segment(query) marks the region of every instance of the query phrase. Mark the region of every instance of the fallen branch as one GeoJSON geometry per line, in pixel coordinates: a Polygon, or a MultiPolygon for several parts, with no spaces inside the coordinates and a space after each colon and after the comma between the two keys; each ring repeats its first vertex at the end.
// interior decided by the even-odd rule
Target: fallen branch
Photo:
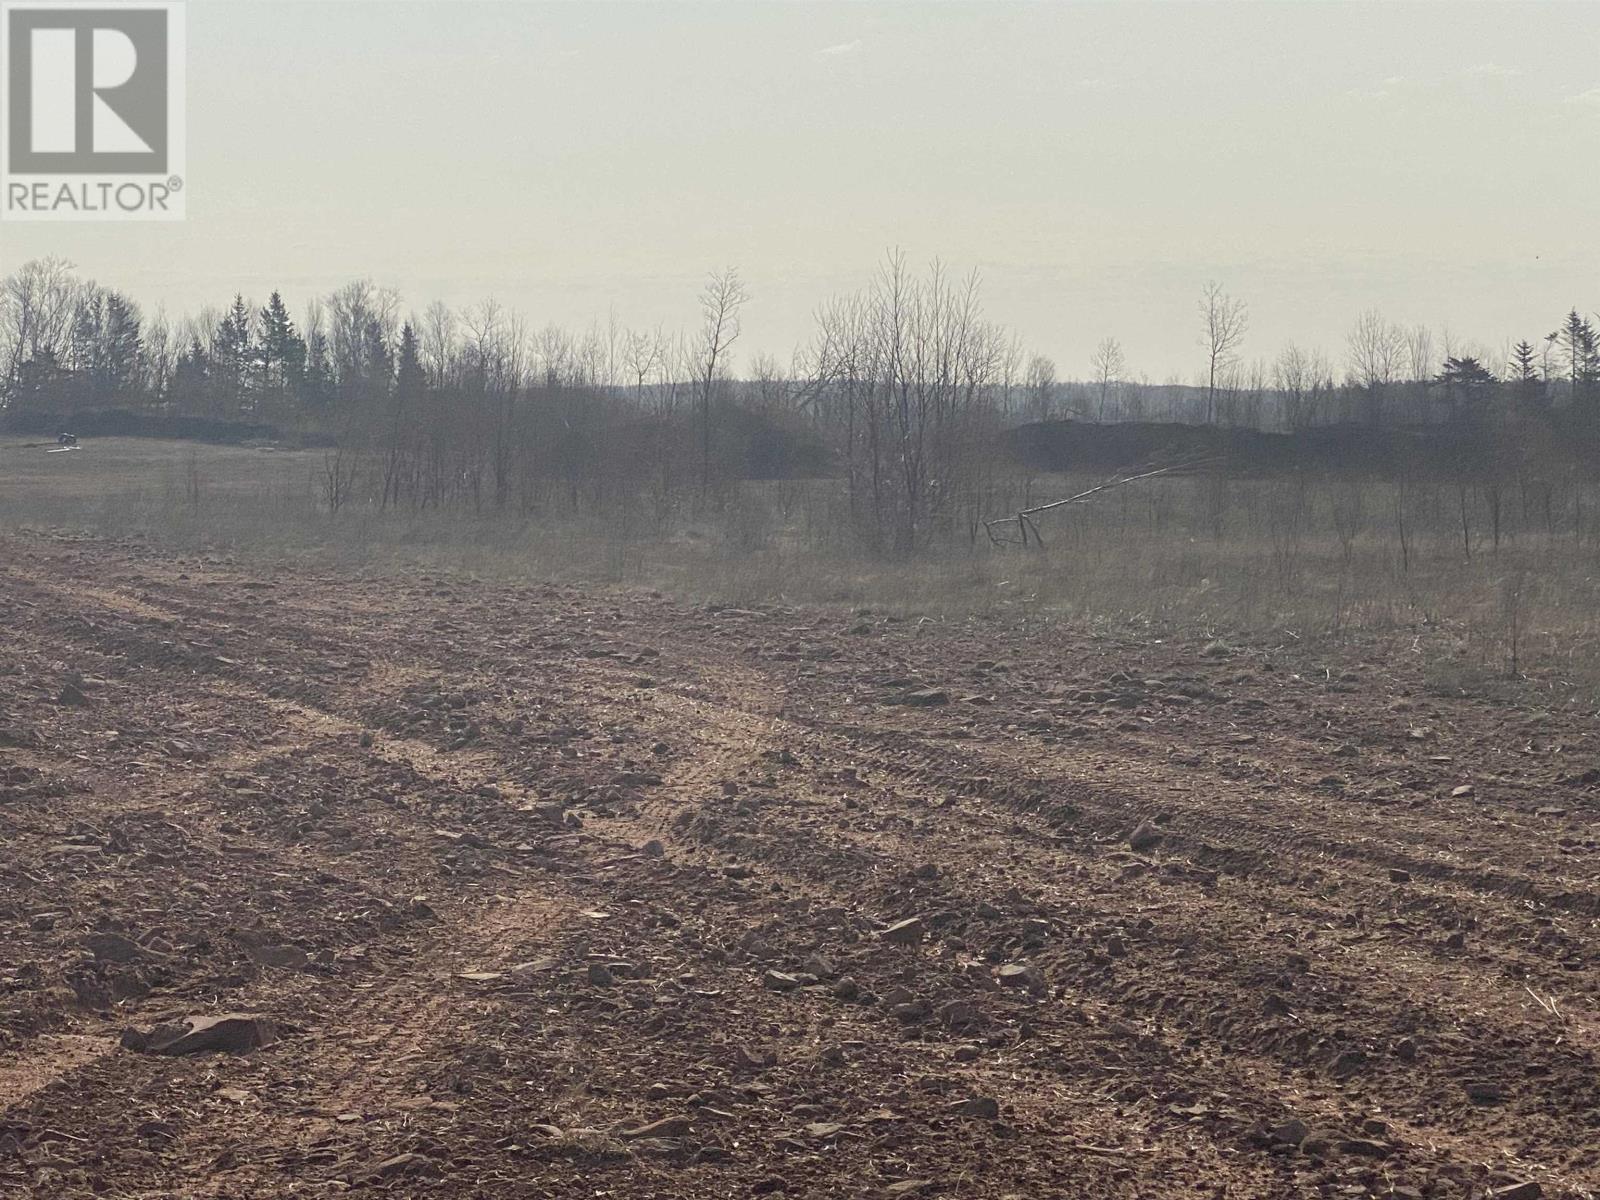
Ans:
{"type": "Polygon", "coordinates": [[[1553,993],[1547,998],[1541,996],[1525,984],[1524,989],[1546,1014],[1551,1016],[1564,1023],[1566,1018],[1560,1010],[1553,993]]]}
{"type": "Polygon", "coordinates": [[[1146,1147],[1126,1148],[1099,1146],[1082,1143],[1066,1143],[1062,1148],[1085,1154],[1109,1157],[1126,1157],[1154,1153],[1155,1149],[1146,1147]]]}
{"type": "Polygon", "coordinates": [[[1192,473],[1216,463],[1216,459],[1194,460],[1160,466],[1148,466],[1121,472],[1077,494],[1019,510],[1014,516],[982,521],[992,544],[1030,545],[1030,531],[1033,543],[1042,546],[1042,536],[1033,518],[1037,515],[1068,506],[1085,503],[1106,492],[1132,483],[1157,477],[1192,473]],[[1015,521],[1019,537],[1004,536],[1004,529],[1015,521]]]}

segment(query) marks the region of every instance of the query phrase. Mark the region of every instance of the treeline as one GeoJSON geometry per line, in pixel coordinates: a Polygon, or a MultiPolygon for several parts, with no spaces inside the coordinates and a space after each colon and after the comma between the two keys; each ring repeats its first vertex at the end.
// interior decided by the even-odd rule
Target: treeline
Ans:
{"type": "Polygon", "coordinates": [[[1178,422],[1264,431],[1346,426],[1468,429],[1473,445],[1501,444],[1498,457],[1562,456],[1600,423],[1600,339],[1592,321],[1574,308],[1549,332],[1494,352],[1363,313],[1347,335],[1342,372],[1325,352],[1288,345],[1270,359],[1245,359],[1248,306],[1209,283],[1199,302],[1202,357],[1193,382],[1137,379],[1117,338],[1098,342],[1085,380],[1061,380],[1051,359],[1032,354],[983,314],[976,278],[953,279],[937,266],[919,275],[893,253],[862,292],[823,303],[813,336],[786,368],[769,356],[734,362],[746,292],[734,271],[714,273],[699,298],[699,323],[684,331],[626,329],[613,320],[576,334],[551,324],[538,329],[492,300],[455,310],[439,302],[403,318],[400,296],[369,281],[355,281],[312,303],[297,320],[279,293],[172,321],[50,259],[27,263],[0,284],[0,405],[13,430],[115,411],[159,426],[270,429],[332,440],[323,493],[328,507],[504,509],[530,513],[546,506],[644,505],[656,513],[721,502],[737,479],[833,474],[844,479],[842,519],[873,547],[906,551],[938,534],[975,533],[995,493],[1000,431],[1028,421],[1178,422]]]}

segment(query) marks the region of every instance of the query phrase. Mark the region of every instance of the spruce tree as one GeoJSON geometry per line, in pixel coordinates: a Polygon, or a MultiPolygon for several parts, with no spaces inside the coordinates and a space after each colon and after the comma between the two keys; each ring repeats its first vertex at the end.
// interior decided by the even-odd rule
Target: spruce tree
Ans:
{"type": "Polygon", "coordinates": [[[1592,402],[1600,390],[1600,338],[1589,320],[1574,309],[1569,312],[1557,334],[1558,343],[1564,355],[1567,366],[1567,376],[1573,402],[1592,402]]]}
{"type": "Polygon", "coordinates": [[[315,331],[307,340],[302,392],[304,409],[311,414],[325,414],[331,406],[334,393],[334,383],[330,362],[330,351],[327,338],[321,331],[315,331]]]}
{"type": "Polygon", "coordinates": [[[1544,386],[1540,377],[1536,350],[1525,338],[1513,347],[1509,361],[1510,377],[1519,404],[1528,405],[1543,400],[1544,386]]]}
{"type": "Polygon", "coordinates": [[[258,336],[255,356],[259,370],[260,385],[263,392],[263,404],[274,417],[280,417],[300,402],[306,359],[306,348],[278,291],[274,291],[258,316],[258,336]]]}

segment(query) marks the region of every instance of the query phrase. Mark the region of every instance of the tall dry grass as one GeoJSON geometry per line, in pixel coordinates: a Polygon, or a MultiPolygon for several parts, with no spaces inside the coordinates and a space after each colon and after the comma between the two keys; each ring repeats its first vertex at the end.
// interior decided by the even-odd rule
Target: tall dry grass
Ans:
{"type": "MultiPolygon", "coordinates": [[[[598,509],[555,496],[532,512],[382,510],[362,497],[328,511],[324,454],[109,440],[63,456],[0,444],[0,523],[7,527],[82,531],[144,539],[179,550],[309,562],[353,571],[442,570],[496,580],[528,578],[656,589],[687,597],[735,603],[813,603],[952,619],[989,616],[1027,621],[1068,621],[1089,629],[1300,639],[1381,637],[1398,652],[1427,651],[1430,681],[1442,689],[1494,690],[1507,680],[1558,679],[1600,686],[1600,496],[1588,482],[1568,479],[1559,489],[1486,489],[1464,482],[1317,475],[1262,479],[1215,476],[1150,480],[1046,517],[1043,547],[996,546],[968,520],[953,523],[916,556],[894,559],[870,554],[851,537],[841,488],[833,481],[743,483],[702,504],[691,497],[616,496],[598,509]]],[[[994,515],[1082,488],[1088,479],[1018,474],[996,478],[985,506],[994,515]]]]}

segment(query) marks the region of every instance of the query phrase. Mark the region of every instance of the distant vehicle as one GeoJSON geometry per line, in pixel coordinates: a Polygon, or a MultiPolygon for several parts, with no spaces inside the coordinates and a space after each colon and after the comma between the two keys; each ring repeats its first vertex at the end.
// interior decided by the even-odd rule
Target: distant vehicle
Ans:
{"type": "Polygon", "coordinates": [[[75,447],[79,444],[77,436],[69,433],[62,433],[58,435],[57,444],[64,447],[75,447]]]}

